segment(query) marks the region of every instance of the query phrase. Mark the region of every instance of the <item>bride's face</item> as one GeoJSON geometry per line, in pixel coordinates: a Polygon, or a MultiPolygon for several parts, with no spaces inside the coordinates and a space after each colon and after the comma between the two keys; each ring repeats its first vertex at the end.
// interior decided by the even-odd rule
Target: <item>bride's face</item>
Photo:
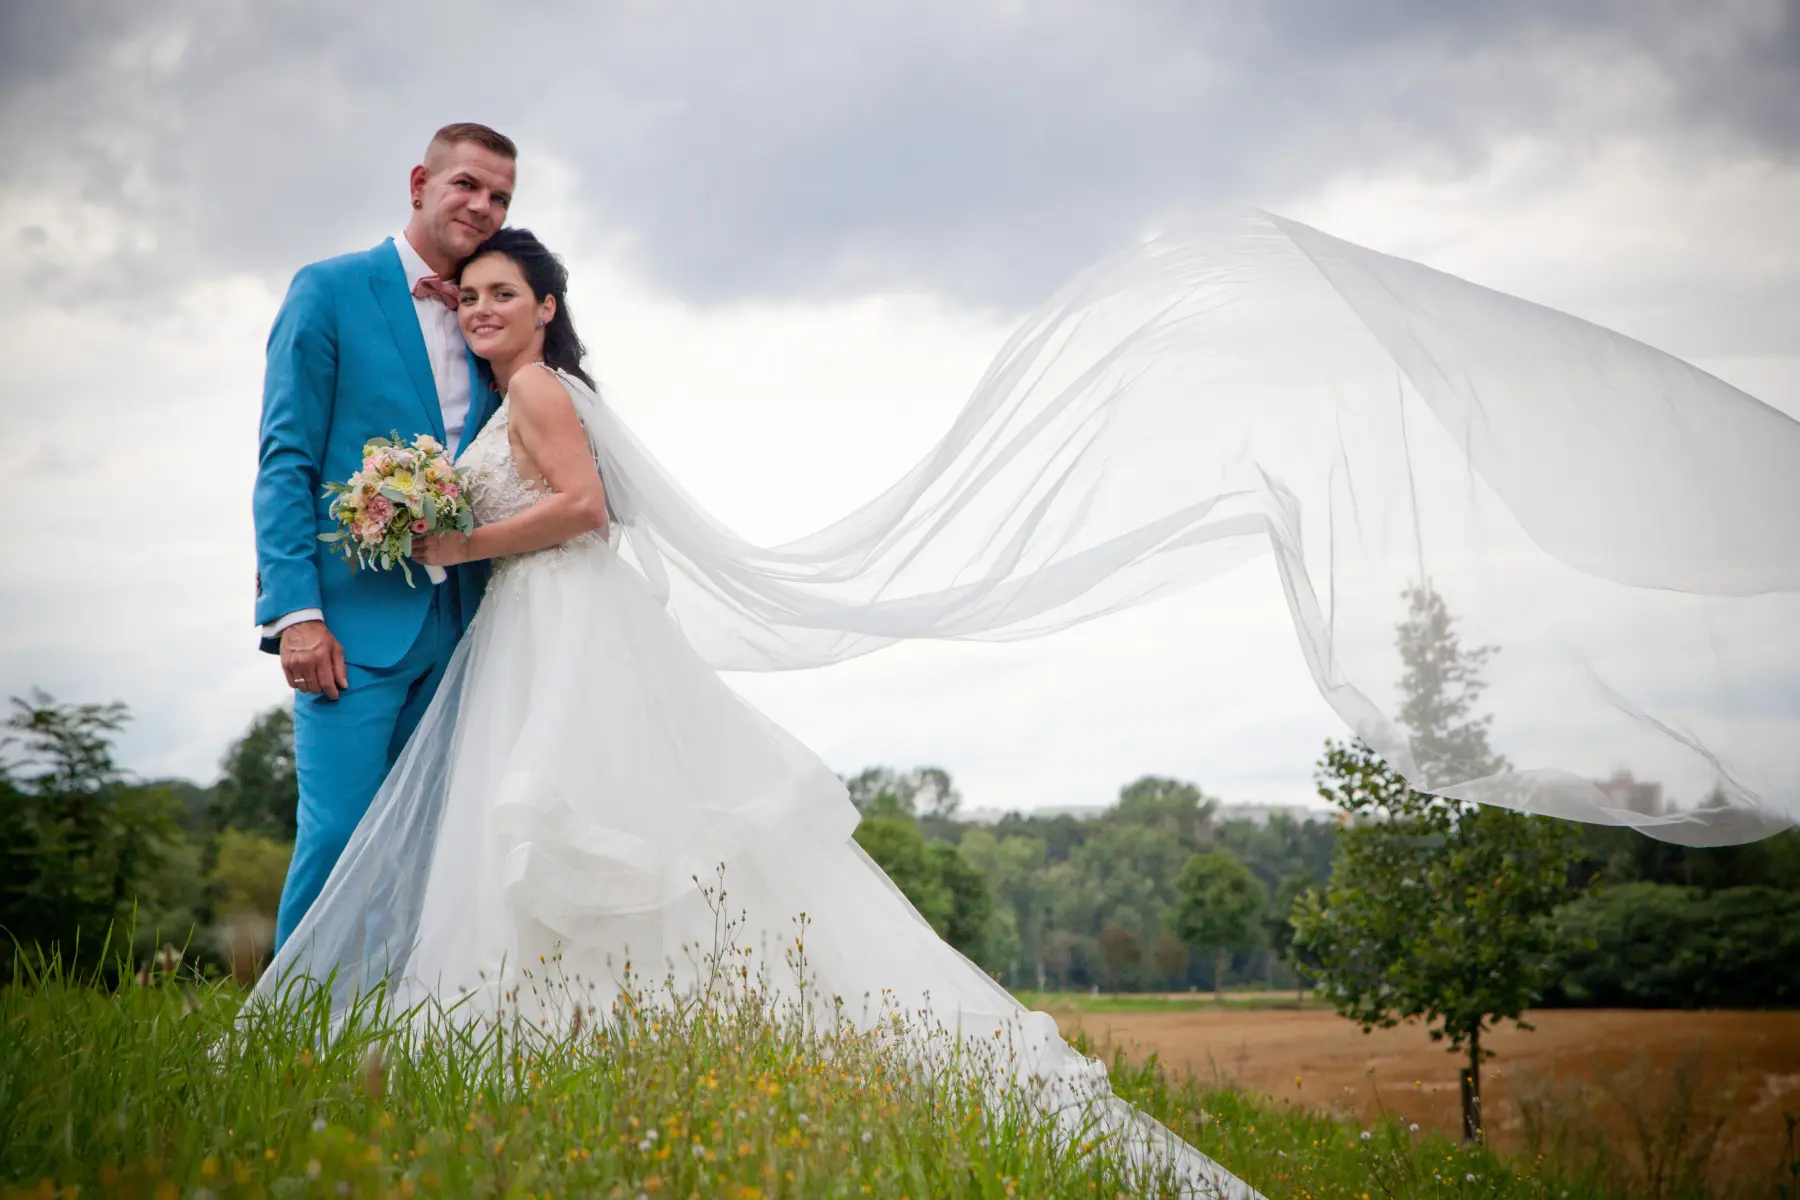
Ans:
{"type": "Polygon", "coordinates": [[[460,278],[461,298],[458,313],[461,330],[474,353],[490,362],[510,361],[535,349],[541,352],[543,328],[555,316],[555,297],[537,299],[516,262],[501,254],[488,254],[467,265],[460,278]]]}

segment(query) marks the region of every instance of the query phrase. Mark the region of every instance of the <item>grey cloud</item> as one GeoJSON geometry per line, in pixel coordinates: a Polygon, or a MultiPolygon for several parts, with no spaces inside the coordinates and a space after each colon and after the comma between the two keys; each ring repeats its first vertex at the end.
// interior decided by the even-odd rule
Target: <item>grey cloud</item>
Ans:
{"type": "MultiPolygon", "coordinates": [[[[1448,5],[1417,0],[1349,6],[965,5],[770,7],[569,6],[506,12],[482,5],[236,4],[191,0],[155,10],[123,5],[7,6],[4,61],[0,125],[33,179],[155,233],[155,249],[122,249],[86,272],[41,278],[61,300],[152,288],[173,267],[285,277],[298,262],[372,242],[400,222],[404,171],[435,124],[471,116],[508,130],[525,148],[522,210],[529,212],[533,150],[571,163],[587,210],[664,286],[699,302],[924,286],[975,304],[1014,308],[1150,223],[1228,200],[1266,200],[1310,188],[1348,168],[1468,173],[1505,133],[1545,130],[1579,137],[1673,129],[1714,138],[1720,151],[1792,155],[1800,123],[1781,119],[1800,89],[1793,6],[1594,4],[1448,5]]],[[[23,251],[53,260],[55,245],[23,251]]]]}

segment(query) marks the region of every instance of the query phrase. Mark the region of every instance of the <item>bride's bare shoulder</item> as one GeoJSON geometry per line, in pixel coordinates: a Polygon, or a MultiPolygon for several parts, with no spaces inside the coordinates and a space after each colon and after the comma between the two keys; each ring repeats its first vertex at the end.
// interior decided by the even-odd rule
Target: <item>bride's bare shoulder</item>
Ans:
{"type": "Polygon", "coordinates": [[[515,411],[524,408],[543,410],[547,408],[558,409],[570,407],[571,402],[568,391],[560,376],[552,369],[542,364],[535,363],[519,370],[509,382],[507,396],[515,411]]]}

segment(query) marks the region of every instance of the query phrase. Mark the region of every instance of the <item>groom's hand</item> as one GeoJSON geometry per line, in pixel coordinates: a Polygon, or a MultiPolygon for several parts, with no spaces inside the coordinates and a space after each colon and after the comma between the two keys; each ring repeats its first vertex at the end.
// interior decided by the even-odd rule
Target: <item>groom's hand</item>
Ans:
{"type": "Polygon", "coordinates": [[[299,691],[309,693],[323,692],[328,699],[336,700],[347,685],[347,670],[341,645],[322,621],[301,621],[282,630],[280,644],[280,659],[289,684],[299,691]]]}

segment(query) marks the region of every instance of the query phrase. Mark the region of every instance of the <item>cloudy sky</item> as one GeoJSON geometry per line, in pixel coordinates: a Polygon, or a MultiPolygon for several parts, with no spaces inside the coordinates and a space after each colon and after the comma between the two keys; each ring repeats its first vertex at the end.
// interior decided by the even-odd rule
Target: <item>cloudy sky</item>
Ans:
{"type": "MultiPolygon", "coordinates": [[[[1067,274],[1169,221],[1250,203],[1589,318],[1680,355],[1792,413],[1800,402],[1800,10],[1791,0],[1281,3],[537,4],[66,1],[0,5],[0,267],[15,297],[0,337],[0,475],[10,517],[0,538],[0,690],[127,701],[137,717],[122,750],[134,770],[211,780],[226,744],[285,691],[274,661],[253,651],[250,512],[263,340],[288,278],[303,262],[373,244],[405,223],[407,171],[438,124],[479,119],[512,135],[523,148],[513,222],[530,226],[571,261],[572,307],[616,406],[701,499],[746,534],[769,539],[807,532],[868,495],[937,439],[1014,323],[1067,274]]],[[[1305,672],[1266,559],[1205,590],[1037,644],[903,647],[826,671],[733,682],[845,772],[875,763],[941,763],[982,806],[1098,803],[1144,771],[1183,775],[1228,800],[1303,801],[1320,740],[1338,729],[1305,672]]]]}

